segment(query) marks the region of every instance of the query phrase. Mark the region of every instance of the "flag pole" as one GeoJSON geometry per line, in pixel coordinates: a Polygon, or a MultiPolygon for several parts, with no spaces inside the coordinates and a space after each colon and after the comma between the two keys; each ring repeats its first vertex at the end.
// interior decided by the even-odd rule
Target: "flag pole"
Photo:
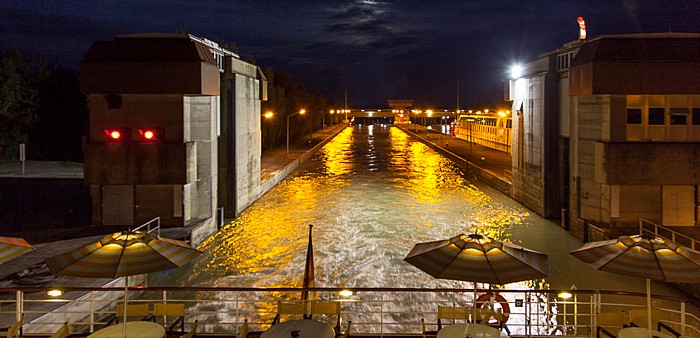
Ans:
{"type": "Polygon", "coordinates": [[[314,279],[314,267],[313,252],[312,235],[312,231],[313,225],[309,223],[309,233],[307,250],[305,267],[302,287],[306,290],[302,290],[301,299],[304,303],[305,307],[307,306],[307,301],[311,300],[309,296],[309,291],[305,289],[314,287],[315,284],[314,279]]]}

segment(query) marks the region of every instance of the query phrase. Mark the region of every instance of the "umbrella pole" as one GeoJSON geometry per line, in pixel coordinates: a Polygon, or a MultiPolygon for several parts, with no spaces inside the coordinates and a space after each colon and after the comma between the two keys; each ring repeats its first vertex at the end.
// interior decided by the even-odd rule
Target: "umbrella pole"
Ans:
{"type": "Polygon", "coordinates": [[[123,319],[123,323],[122,338],[126,338],[126,333],[127,313],[127,302],[128,282],[128,276],[125,276],[124,291],[124,304],[123,319]]]}
{"type": "Polygon", "coordinates": [[[472,331],[472,337],[475,337],[475,326],[477,322],[476,316],[477,310],[476,311],[477,303],[477,297],[476,282],[473,282],[474,295],[473,302],[473,317],[471,325],[472,331]]]}
{"type": "Polygon", "coordinates": [[[648,277],[646,280],[647,303],[647,312],[648,328],[648,332],[649,338],[652,338],[652,328],[651,297],[651,291],[650,280],[648,277]]]}
{"type": "Polygon", "coordinates": [[[476,282],[473,282],[473,295],[474,293],[473,300],[472,323],[476,323],[476,305],[477,295],[476,286],[476,282]]]}

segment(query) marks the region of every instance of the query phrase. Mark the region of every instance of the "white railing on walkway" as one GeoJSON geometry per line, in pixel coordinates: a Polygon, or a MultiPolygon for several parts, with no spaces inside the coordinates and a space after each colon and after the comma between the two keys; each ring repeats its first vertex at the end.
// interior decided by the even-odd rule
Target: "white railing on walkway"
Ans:
{"type": "Polygon", "coordinates": [[[136,228],[132,229],[134,231],[144,231],[144,227],[145,228],[145,232],[150,233],[154,231],[158,231],[156,233],[159,237],[160,235],[161,226],[160,221],[160,217],[156,217],[153,219],[148,221],[141,225],[136,228]]]}
{"type": "MultiPolygon", "coordinates": [[[[481,304],[508,315],[502,330],[514,337],[562,336],[579,337],[595,337],[600,328],[612,333],[633,322],[641,327],[647,325],[638,318],[646,318],[645,295],[636,293],[572,290],[570,298],[565,298],[558,291],[508,290],[477,290],[476,294],[483,295],[489,292],[497,292],[505,301],[479,297],[481,304]],[[618,321],[609,321],[612,313],[618,321]]],[[[379,336],[401,334],[418,336],[422,333],[421,318],[426,321],[428,330],[436,330],[438,306],[472,307],[475,293],[473,289],[365,288],[350,289],[354,295],[347,297],[339,296],[340,288],[308,288],[315,298],[341,302],[341,318],[345,329],[347,321],[352,321],[352,332],[357,335],[379,336]]],[[[200,334],[236,334],[246,319],[252,331],[261,331],[267,329],[275,316],[278,302],[298,302],[302,288],[171,288],[142,287],[130,290],[131,303],[184,303],[186,307],[185,321],[187,328],[197,319],[200,334]]],[[[22,313],[25,317],[24,331],[30,333],[50,333],[66,322],[70,323],[72,332],[92,332],[104,326],[115,314],[115,308],[123,296],[123,288],[115,287],[89,288],[65,288],[61,297],[47,297],[48,288],[22,288],[0,289],[0,327],[9,327],[22,313]]],[[[700,337],[700,309],[682,299],[654,295],[653,299],[655,320],[663,325],[662,331],[675,332],[683,337],[700,337]]],[[[474,311],[476,320],[496,325],[495,319],[474,311]]],[[[324,315],[319,320],[335,323],[336,318],[324,315]]],[[[453,321],[442,319],[443,326],[453,321]]]]}

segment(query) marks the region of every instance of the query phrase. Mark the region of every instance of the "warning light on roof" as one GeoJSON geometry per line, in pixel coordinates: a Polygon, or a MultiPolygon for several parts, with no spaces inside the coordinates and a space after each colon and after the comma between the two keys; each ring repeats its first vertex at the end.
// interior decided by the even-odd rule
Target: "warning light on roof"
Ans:
{"type": "Polygon", "coordinates": [[[585,40],[586,38],[586,27],[585,22],[583,17],[578,17],[577,20],[579,25],[580,33],[579,39],[581,40],[585,40]]]}

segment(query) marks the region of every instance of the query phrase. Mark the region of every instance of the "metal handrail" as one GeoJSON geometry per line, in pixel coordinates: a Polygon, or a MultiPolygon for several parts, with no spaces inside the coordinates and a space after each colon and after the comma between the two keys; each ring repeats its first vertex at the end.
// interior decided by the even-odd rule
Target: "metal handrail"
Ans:
{"type": "Polygon", "coordinates": [[[682,234],[669,228],[644,219],[640,219],[639,226],[640,234],[646,233],[661,237],[671,241],[671,242],[689,247],[694,250],[698,250],[700,247],[700,241],[688,236],[682,234]]]}
{"type": "Polygon", "coordinates": [[[146,231],[147,233],[151,233],[153,231],[157,231],[157,235],[160,236],[161,225],[160,222],[160,217],[154,217],[156,218],[150,220],[139,226],[133,229],[133,231],[137,231],[142,229],[146,226],[146,231]],[[156,223],[156,227],[151,227],[151,224],[155,222],[156,223]]]}
{"type": "MultiPolygon", "coordinates": [[[[138,298],[129,301],[135,303],[173,302],[186,304],[186,326],[197,320],[202,333],[236,333],[246,318],[252,331],[261,331],[267,328],[276,314],[276,302],[296,302],[302,290],[317,293],[317,299],[340,301],[342,322],[353,321],[353,333],[379,336],[394,333],[419,335],[422,331],[421,319],[425,320],[429,330],[436,327],[438,306],[471,306],[475,289],[378,288],[349,288],[355,294],[350,298],[343,298],[337,295],[343,288],[238,288],[216,287],[143,287],[130,290],[130,295],[140,294],[138,298]]],[[[527,337],[546,335],[583,336],[596,333],[598,326],[612,332],[622,326],[597,325],[598,314],[617,311],[645,308],[645,294],[639,293],[586,290],[567,290],[575,296],[570,299],[562,299],[557,296],[559,292],[552,290],[475,290],[479,292],[498,292],[507,299],[510,319],[505,324],[512,336],[527,337]]],[[[52,332],[67,320],[72,326],[72,332],[92,332],[100,328],[114,315],[116,305],[123,297],[123,288],[114,286],[98,288],[84,287],[63,288],[64,294],[61,298],[50,298],[44,293],[50,288],[12,288],[0,289],[0,327],[6,326],[21,312],[26,317],[25,332],[43,333],[52,332]]],[[[689,312],[686,300],[674,297],[654,296],[655,310],[660,312],[660,321],[687,337],[700,337],[700,309],[693,307],[689,312]]],[[[320,320],[333,322],[334,318],[321,317],[320,320]]]]}

